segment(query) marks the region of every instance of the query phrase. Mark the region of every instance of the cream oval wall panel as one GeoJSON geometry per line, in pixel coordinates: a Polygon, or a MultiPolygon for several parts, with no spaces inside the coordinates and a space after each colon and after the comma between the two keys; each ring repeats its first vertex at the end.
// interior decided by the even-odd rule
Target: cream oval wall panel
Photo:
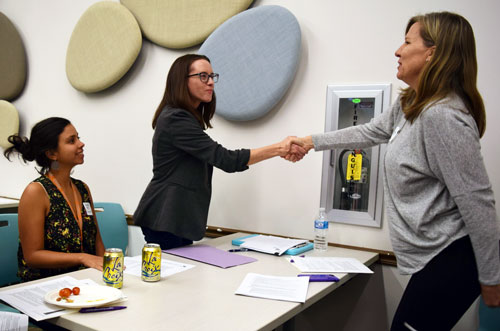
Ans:
{"type": "Polygon", "coordinates": [[[229,120],[240,121],[253,120],[263,116],[273,108],[285,94],[295,75],[300,58],[301,38],[300,27],[294,15],[285,8],[278,6],[261,6],[250,9],[235,16],[225,22],[210,35],[200,48],[199,53],[207,55],[211,61],[214,72],[220,74],[219,81],[215,85],[217,100],[216,114],[229,120]]]}
{"type": "Polygon", "coordinates": [[[180,49],[190,47],[201,43],[221,24],[229,18],[248,8],[251,4],[253,0],[120,0],[135,16],[145,37],[154,43],[167,48],[180,49]]]}
{"type": "Polygon", "coordinates": [[[6,149],[12,145],[8,141],[8,136],[19,133],[19,117],[17,109],[9,102],[4,100],[0,100],[0,147],[6,149]]]}
{"type": "Polygon", "coordinates": [[[22,91],[25,85],[27,73],[27,65],[25,48],[21,37],[13,23],[0,11],[0,99],[11,100],[17,97],[22,91]]]}
{"type": "Polygon", "coordinates": [[[68,80],[75,89],[88,93],[102,91],[117,82],[130,68],[136,59],[141,49],[142,43],[142,35],[138,24],[131,12],[121,4],[109,1],[102,1],[94,4],[85,11],[77,23],[72,33],[66,55],[66,72],[68,80]]]}

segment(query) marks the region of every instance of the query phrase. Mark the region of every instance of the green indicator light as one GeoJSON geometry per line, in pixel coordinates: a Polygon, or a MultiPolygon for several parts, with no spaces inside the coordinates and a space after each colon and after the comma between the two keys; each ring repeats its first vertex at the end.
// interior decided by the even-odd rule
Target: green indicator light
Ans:
{"type": "Polygon", "coordinates": [[[356,104],[360,103],[361,101],[361,99],[355,98],[357,99],[352,99],[352,102],[356,104]]]}

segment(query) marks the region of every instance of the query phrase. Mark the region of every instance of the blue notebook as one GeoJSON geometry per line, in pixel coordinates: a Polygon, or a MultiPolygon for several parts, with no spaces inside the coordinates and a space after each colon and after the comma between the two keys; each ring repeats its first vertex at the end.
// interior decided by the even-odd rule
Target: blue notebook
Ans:
{"type": "MultiPolygon", "coordinates": [[[[296,255],[310,250],[314,247],[313,243],[308,242],[306,245],[300,247],[288,249],[284,254],[289,255],[296,255]]],[[[258,234],[253,234],[251,235],[250,235],[238,238],[232,240],[232,244],[236,246],[240,246],[245,240],[247,238],[253,237],[254,236],[258,236],[258,234]]]]}

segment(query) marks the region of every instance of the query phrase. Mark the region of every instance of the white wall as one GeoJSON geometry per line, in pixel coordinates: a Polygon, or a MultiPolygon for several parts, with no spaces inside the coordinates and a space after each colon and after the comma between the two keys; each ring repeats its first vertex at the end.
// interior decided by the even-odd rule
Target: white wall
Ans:
{"type": "MultiPolygon", "coordinates": [[[[403,41],[406,22],[414,14],[440,10],[456,11],[467,17],[475,30],[479,63],[479,86],[487,106],[488,128],[482,142],[484,158],[497,198],[500,193],[500,158],[498,150],[500,116],[496,102],[500,65],[496,57],[500,52],[496,30],[500,1],[440,0],[402,1],[396,0],[374,1],[369,0],[347,1],[317,0],[256,0],[253,6],[275,4],[288,8],[298,19],[302,32],[302,51],[299,69],[289,91],[280,104],[264,118],[248,123],[233,123],[216,116],[213,129],[207,133],[229,148],[256,147],[276,142],[288,135],[304,135],[323,131],[327,84],[393,83],[392,100],[402,85],[395,77],[397,62],[394,52],[403,41]]],[[[179,51],[162,48],[145,40],[139,58],[129,73],[115,86],[104,92],[86,95],[72,88],[65,77],[65,53],[71,33],[80,15],[97,0],[1,0],[0,9],[17,27],[25,43],[29,68],[28,80],[23,94],[12,102],[20,112],[22,126],[21,133],[28,134],[33,124],[49,116],[63,116],[72,120],[85,143],[85,165],[75,168],[74,176],[88,182],[95,200],[120,202],[128,214],[133,212],[151,176],[151,117],[162,96],[167,71],[175,58],[187,52],[196,52],[198,47],[179,51]]],[[[239,174],[227,174],[216,169],[213,180],[214,189],[209,218],[209,225],[312,238],[312,220],[319,207],[322,153],[311,152],[304,160],[296,164],[288,163],[278,158],[253,166],[250,170],[239,174]]],[[[391,250],[386,218],[381,229],[335,224],[330,229],[329,242],[391,250]]],[[[3,156],[0,160],[0,195],[19,197],[27,183],[37,176],[32,164],[24,166],[18,161],[8,162],[3,156]]]]}

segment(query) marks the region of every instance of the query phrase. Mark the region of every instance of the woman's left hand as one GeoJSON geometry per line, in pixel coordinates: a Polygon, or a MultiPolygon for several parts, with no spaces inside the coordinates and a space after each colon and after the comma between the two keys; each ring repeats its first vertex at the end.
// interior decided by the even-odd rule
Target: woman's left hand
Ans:
{"type": "Polygon", "coordinates": [[[496,284],[498,285],[481,285],[481,294],[483,299],[485,303],[488,307],[500,307],[500,284],[496,284]]]}

